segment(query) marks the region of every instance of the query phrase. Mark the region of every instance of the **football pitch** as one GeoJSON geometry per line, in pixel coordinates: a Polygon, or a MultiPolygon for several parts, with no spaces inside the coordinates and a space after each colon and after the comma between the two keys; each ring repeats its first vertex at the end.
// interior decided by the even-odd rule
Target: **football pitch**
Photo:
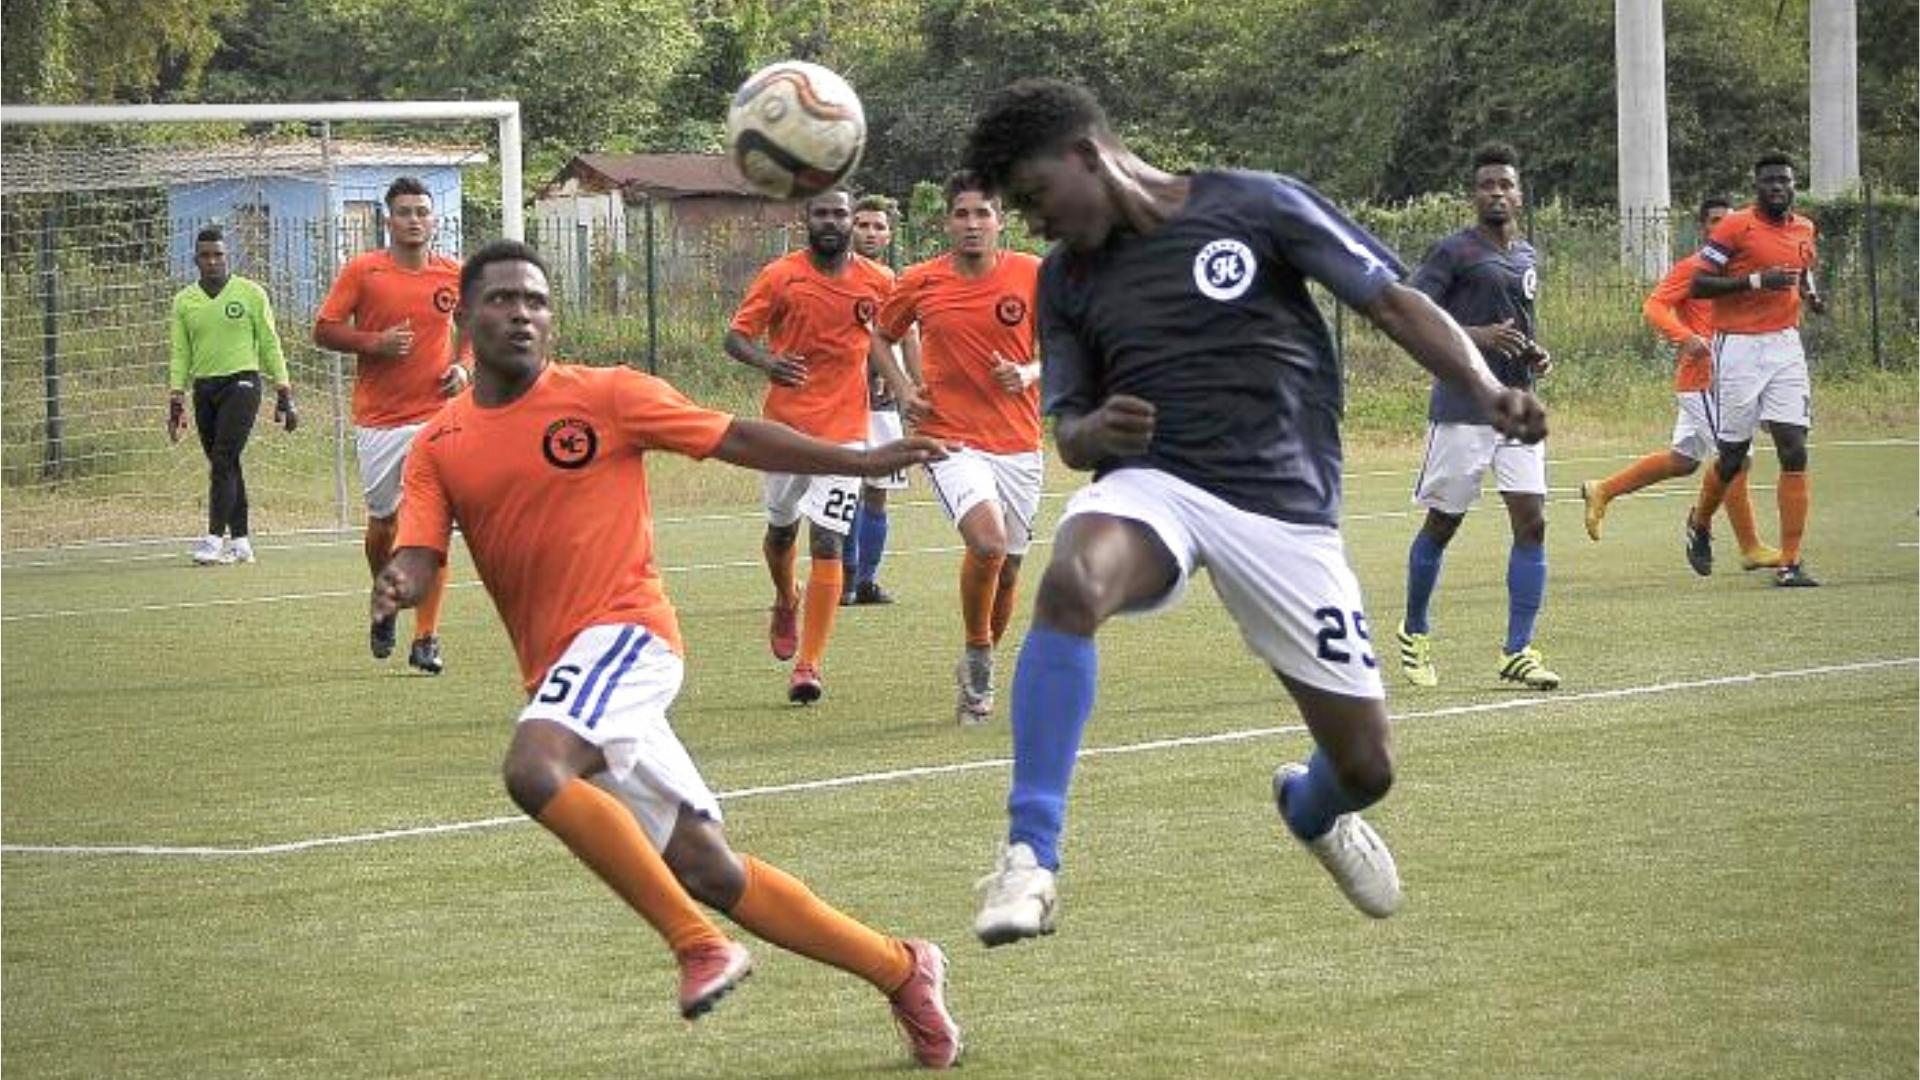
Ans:
{"type": "MultiPolygon", "coordinates": [[[[920,481],[897,507],[884,578],[900,604],[841,610],[819,708],[785,705],[785,668],[767,655],[759,518],[751,505],[659,508],[658,547],[691,653],[675,726],[725,803],[730,838],[879,928],[944,944],[969,1077],[1868,1077],[1915,1076],[1920,872],[1915,739],[1920,690],[1914,432],[1815,431],[1808,565],[1825,587],[1785,591],[1742,571],[1723,520],[1716,575],[1696,578],[1681,559],[1681,513],[1696,484],[1680,480],[1615,503],[1599,546],[1581,531],[1577,482],[1615,470],[1654,442],[1555,447],[1543,650],[1566,687],[1539,695],[1498,686],[1507,526],[1497,500],[1482,501],[1451,549],[1435,603],[1436,690],[1389,681],[1400,773],[1392,795],[1368,814],[1397,854],[1408,898],[1393,920],[1363,919],[1279,826],[1267,790],[1273,766],[1309,752],[1296,715],[1201,583],[1173,613],[1111,624],[1102,635],[1101,690],[1068,818],[1058,935],[988,952],[970,937],[975,893],[1003,826],[1012,648],[1004,649],[995,722],[972,730],[953,724],[957,541],[920,481]]],[[[488,1077],[901,1075],[911,1067],[878,994],[852,978],[759,944],[756,975],[697,1026],[676,1019],[670,957],[647,927],[504,797],[496,771],[519,695],[506,640],[461,554],[443,628],[450,671],[430,680],[365,655],[365,569],[357,540],[265,540],[258,566],[194,570],[175,548],[8,555],[4,577],[0,1021],[8,1076],[488,1077]]],[[[1416,450],[1373,448],[1350,455],[1345,532],[1385,665],[1400,610],[1416,450]]],[[[1773,460],[1764,450],[1754,472],[1761,531],[1774,535],[1773,460]]],[[[1043,548],[1035,549],[1010,647],[1024,630],[1043,548]]],[[[1042,535],[1078,478],[1055,474],[1042,535]]]]}

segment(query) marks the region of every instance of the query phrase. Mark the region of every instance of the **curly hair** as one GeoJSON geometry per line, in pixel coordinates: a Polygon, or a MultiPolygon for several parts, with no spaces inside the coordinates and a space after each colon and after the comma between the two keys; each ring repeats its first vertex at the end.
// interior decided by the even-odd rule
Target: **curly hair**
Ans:
{"type": "Polygon", "coordinates": [[[975,173],[994,191],[1005,185],[1014,165],[1025,158],[1061,151],[1077,138],[1110,133],[1106,116],[1095,98],[1084,88],[1054,79],[1035,78],[1019,80],[993,93],[986,101],[969,134],[963,160],[965,168],[975,173]]]}
{"type": "Polygon", "coordinates": [[[502,239],[490,242],[468,257],[462,267],[460,275],[460,294],[463,301],[472,303],[481,276],[488,265],[503,262],[524,262],[538,268],[544,276],[550,276],[546,263],[532,247],[522,242],[502,239]]]}
{"type": "Polygon", "coordinates": [[[1784,152],[1776,150],[1767,152],[1757,159],[1753,168],[1756,175],[1761,169],[1771,166],[1783,166],[1797,173],[1799,171],[1793,157],[1784,152]]]}
{"type": "Polygon", "coordinates": [[[1472,169],[1476,172],[1481,168],[1491,165],[1501,165],[1513,168],[1517,171],[1519,167],[1518,154],[1511,145],[1501,142],[1490,142],[1479,147],[1474,153],[1472,160],[1472,169]]]}

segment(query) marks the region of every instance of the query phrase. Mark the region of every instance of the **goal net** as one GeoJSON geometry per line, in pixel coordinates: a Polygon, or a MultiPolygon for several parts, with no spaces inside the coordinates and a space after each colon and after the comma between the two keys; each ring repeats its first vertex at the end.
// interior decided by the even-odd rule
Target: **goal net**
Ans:
{"type": "MultiPolygon", "coordinates": [[[[211,223],[223,227],[231,272],[262,284],[271,299],[302,422],[292,435],[271,424],[269,392],[243,458],[254,533],[281,536],[355,526],[362,516],[348,411],[354,360],[313,346],[310,333],[315,313],[343,262],[385,242],[383,192],[398,175],[418,176],[433,193],[439,224],[435,247],[452,257],[502,233],[502,156],[495,124],[477,119],[285,123],[15,123],[23,109],[9,109],[0,154],[0,380],[0,545],[9,555],[31,549],[88,549],[174,543],[206,530],[207,465],[195,432],[171,443],[165,431],[171,299],[195,281],[194,234],[211,223]]],[[[511,148],[514,191],[519,184],[517,146],[511,148]]]]}

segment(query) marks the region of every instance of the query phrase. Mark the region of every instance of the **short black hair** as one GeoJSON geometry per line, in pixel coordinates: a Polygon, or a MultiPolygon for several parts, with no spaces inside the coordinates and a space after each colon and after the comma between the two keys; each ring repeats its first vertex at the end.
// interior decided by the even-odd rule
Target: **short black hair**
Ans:
{"type": "Polygon", "coordinates": [[[1719,208],[1732,209],[1732,202],[1725,196],[1716,194],[1704,197],[1699,204],[1696,215],[1696,221],[1704,222],[1712,210],[1719,208]]]}
{"type": "Polygon", "coordinates": [[[994,192],[1004,186],[1014,166],[1023,159],[1064,150],[1076,139],[1096,135],[1111,136],[1106,115],[1093,95],[1082,87],[1055,79],[1032,78],[1016,81],[990,95],[969,132],[962,166],[976,174],[994,192]]]}
{"type": "Polygon", "coordinates": [[[887,217],[890,223],[897,220],[899,216],[898,203],[892,198],[882,194],[869,194],[860,198],[853,206],[853,213],[882,213],[887,217]]]}
{"type": "Polygon", "coordinates": [[[949,174],[943,185],[943,193],[946,206],[951,210],[958,196],[968,192],[976,192],[992,200],[999,198],[994,190],[979,173],[971,169],[962,168],[949,174]]]}
{"type": "Polygon", "coordinates": [[[210,242],[225,243],[224,230],[220,225],[209,225],[200,229],[197,233],[195,239],[196,246],[201,243],[210,242]]]}
{"type": "Polygon", "coordinates": [[[413,176],[401,176],[393,180],[387,189],[383,201],[390,210],[395,199],[400,196],[425,196],[431,201],[433,196],[421,180],[413,176]]]}
{"type": "Polygon", "coordinates": [[[1784,166],[1797,173],[1799,171],[1793,158],[1785,152],[1775,150],[1765,153],[1756,160],[1753,171],[1757,174],[1761,169],[1771,166],[1784,166]]]}
{"type": "Polygon", "coordinates": [[[1489,142],[1476,149],[1472,158],[1472,169],[1475,173],[1481,168],[1491,165],[1502,165],[1513,168],[1517,171],[1519,167],[1519,160],[1517,152],[1511,145],[1503,142],[1489,142]]]}
{"type": "Polygon", "coordinates": [[[485,269],[490,264],[503,262],[527,262],[539,268],[543,275],[550,276],[547,264],[531,246],[523,242],[503,239],[490,242],[468,257],[462,267],[460,275],[460,294],[462,303],[468,301],[485,269]]]}

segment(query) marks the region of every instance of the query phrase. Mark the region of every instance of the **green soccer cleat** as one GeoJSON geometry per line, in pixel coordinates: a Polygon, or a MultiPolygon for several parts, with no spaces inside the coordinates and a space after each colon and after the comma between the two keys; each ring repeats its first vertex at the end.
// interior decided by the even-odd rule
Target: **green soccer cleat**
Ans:
{"type": "Polygon", "coordinates": [[[1556,690],[1561,685],[1561,676],[1545,667],[1543,655],[1530,643],[1515,653],[1503,654],[1499,674],[1502,681],[1518,684],[1532,690],[1556,690]]]}
{"type": "Polygon", "coordinates": [[[1407,632],[1404,621],[1397,627],[1396,636],[1400,651],[1400,670],[1404,677],[1413,685],[1429,688],[1437,686],[1438,682],[1437,672],[1431,660],[1431,643],[1429,634],[1407,632]]]}

